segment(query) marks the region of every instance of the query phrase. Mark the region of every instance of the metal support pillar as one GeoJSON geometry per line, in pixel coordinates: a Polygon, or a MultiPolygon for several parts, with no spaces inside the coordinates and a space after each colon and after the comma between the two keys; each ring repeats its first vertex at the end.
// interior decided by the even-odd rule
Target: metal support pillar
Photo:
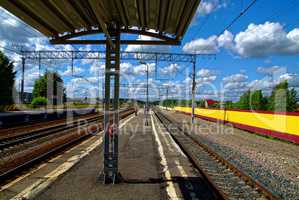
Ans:
{"type": "Polygon", "coordinates": [[[195,101],[196,85],[196,61],[193,62],[192,77],[192,117],[191,115],[192,119],[192,124],[194,124],[195,112],[195,101]]]}
{"type": "Polygon", "coordinates": [[[21,77],[22,75],[21,84],[21,97],[20,100],[21,98],[21,103],[23,103],[24,99],[24,86],[25,72],[25,59],[26,58],[22,57],[22,73],[21,77]]]}
{"type": "Polygon", "coordinates": [[[146,95],[146,121],[145,123],[147,123],[144,125],[148,126],[149,124],[148,120],[149,122],[149,67],[147,63],[146,64],[146,74],[147,80],[146,95]]]}
{"type": "Polygon", "coordinates": [[[120,181],[120,175],[118,172],[118,147],[119,107],[119,96],[120,62],[120,33],[118,27],[114,27],[110,29],[110,43],[107,39],[106,46],[106,58],[105,77],[105,81],[104,114],[104,168],[102,173],[101,178],[104,184],[114,184],[120,181]],[[110,103],[112,103],[112,107],[111,109],[110,103]],[[111,92],[111,86],[113,91],[111,92]],[[113,94],[112,99],[111,94],[113,94]]]}

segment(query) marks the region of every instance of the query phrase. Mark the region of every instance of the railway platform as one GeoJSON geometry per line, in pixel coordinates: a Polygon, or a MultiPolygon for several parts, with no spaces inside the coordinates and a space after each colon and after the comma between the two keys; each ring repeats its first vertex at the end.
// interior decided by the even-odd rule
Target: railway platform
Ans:
{"type": "Polygon", "coordinates": [[[151,133],[151,126],[144,126],[144,115],[141,113],[129,121],[120,129],[119,146],[120,157],[119,164],[119,170],[123,179],[126,182],[116,185],[103,185],[99,179],[103,161],[102,150],[101,144],[76,166],[56,181],[48,188],[38,195],[35,199],[121,199],[160,199],[160,185],[151,182],[159,179],[158,164],[153,139],[151,133]]]}
{"type": "Polygon", "coordinates": [[[35,169],[22,175],[15,180],[0,189],[1,199],[44,199],[48,200],[55,199],[195,199],[216,199],[213,192],[205,182],[200,174],[185,154],[175,142],[152,112],[149,117],[149,125],[145,127],[145,116],[141,110],[137,116],[131,116],[121,121],[119,137],[119,168],[122,178],[122,183],[114,185],[104,185],[99,179],[103,161],[102,150],[102,146],[103,138],[101,133],[85,141],[57,157],[51,159],[35,169]]]}

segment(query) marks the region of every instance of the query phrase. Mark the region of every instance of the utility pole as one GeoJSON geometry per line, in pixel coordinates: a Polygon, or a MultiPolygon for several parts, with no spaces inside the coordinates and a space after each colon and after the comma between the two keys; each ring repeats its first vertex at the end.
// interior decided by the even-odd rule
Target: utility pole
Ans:
{"type": "Polygon", "coordinates": [[[193,61],[192,79],[192,116],[191,114],[192,120],[192,124],[194,124],[195,112],[195,100],[196,84],[196,61],[193,61]]]}
{"type": "Polygon", "coordinates": [[[168,104],[167,103],[169,91],[169,87],[167,85],[166,90],[166,110],[168,110],[168,104]]]}
{"type": "Polygon", "coordinates": [[[140,64],[142,64],[146,66],[146,77],[147,81],[146,92],[146,102],[145,111],[146,119],[145,124],[147,127],[149,123],[148,122],[149,103],[149,67],[147,63],[143,61],[140,61],[140,64]]]}
{"type": "Polygon", "coordinates": [[[24,99],[24,82],[25,74],[24,76],[25,70],[25,59],[26,58],[22,57],[22,73],[21,88],[21,103],[23,103],[24,99]]]}

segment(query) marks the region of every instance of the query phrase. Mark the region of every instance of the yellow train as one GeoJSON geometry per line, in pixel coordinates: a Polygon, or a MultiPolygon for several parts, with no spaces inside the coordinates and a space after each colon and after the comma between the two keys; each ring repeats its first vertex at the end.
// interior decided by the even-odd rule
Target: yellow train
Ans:
{"type": "MultiPolygon", "coordinates": [[[[299,113],[294,112],[280,113],[276,113],[268,111],[235,110],[209,109],[197,108],[195,110],[195,114],[197,117],[211,121],[218,121],[231,123],[234,127],[253,132],[261,134],[270,136],[299,144],[299,113]]],[[[189,107],[175,107],[174,110],[180,112],[191,114],[193,108],[189,107]]]]}

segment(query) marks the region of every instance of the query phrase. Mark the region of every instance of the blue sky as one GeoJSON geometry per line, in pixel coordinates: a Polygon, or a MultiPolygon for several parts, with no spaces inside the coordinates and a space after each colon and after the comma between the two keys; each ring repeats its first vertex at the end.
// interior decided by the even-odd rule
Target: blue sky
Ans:
{"type": "MultiPolygon", "coordinates": [[[[197,64],[197,98],[207,98],[218,99],[224,95],[224,99],[236,101],[240,95],[247,90],[262,89],[265,95],[269,94],[274,85],[283,80],[289,80],[291,87],[299,88],[299,28],[298,21],[299,3],[295,0],[278,1],[268,0],[258,0],[255,5],[228,30],[221,32],[252,0],[203,0],[182,42],[182,46],[176,47],[121,46],[123,50],[139,50],[190,53],[211,53],[216,54],[216,59],[209,59],[199,56],[197,64]]],[[[74,97],[95,96],[103,91],[98,91],[98,82],[102,88],[104,63],[83,61],[74,62],[75,69],[72,75],[70,68],[70,61],[56,62],[50,63],[44,60],[42,72],[46,67],[59,72],[63,77],[69,95],[74,97]]],[[[169,88],[169,96],[176,98],[190,98],[190,91],[191,87],[190,80],[191,65],[179,63],[164,63],[158,62],[158,75],[154,73],[156,65],[150,62],[151,99],[156,99],[160,93],[161,98],[165,98],[166,88],[169,88]],[[164,80],[156,80],[156,75],[164,80]]],[[[17,45],[25,46],[29,49],[38,50],[50,49],[73,50],[73,46],[52,46],[48,44],[47,39],[1,9],[0,36],[0,46],[13,48],[17,45]]],[[[122,88],[121,95],[144,99],[145,67],[137,62],[123,62],[121,66],[122,72],[122,80],[124,84],[132,84],[127,88],[122,88]]],[[[27,91],[31,91],[35,79],[39,76],[37,64],[32,62],[27,65],[25,82],[27,91]]],[[[16,70],[19,71],[20,58],[15,54],[5,51],[16,63],[16,70]]],[[[87,46],[76,46],[77,49],[88,50],[103,49],[103,47],[87,46]]],[[[20,75],[18,72],[17,83],[19,83],[20,75]]],[[[88,37],[94,39],[95,35],[88,37]]]]}

